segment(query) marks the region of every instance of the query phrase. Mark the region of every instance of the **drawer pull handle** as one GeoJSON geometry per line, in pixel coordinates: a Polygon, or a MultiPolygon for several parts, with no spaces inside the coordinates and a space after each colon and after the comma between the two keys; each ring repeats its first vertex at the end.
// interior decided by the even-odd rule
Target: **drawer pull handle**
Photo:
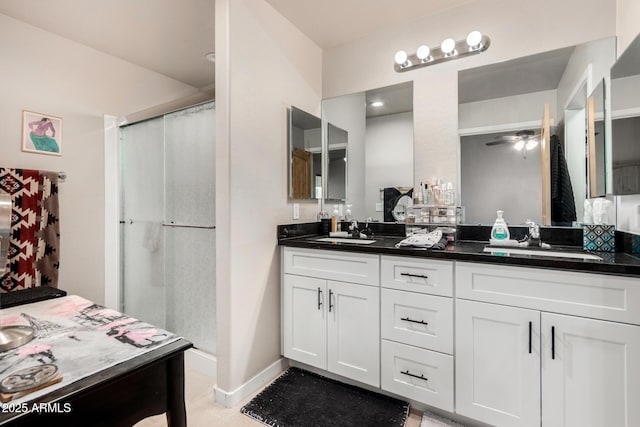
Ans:
{"type": "Polygon", "coordinates": [[[408,369],[407,371],[401,371],[401,374],[420,379],[427,381],[429,379],[425,377],[424,376],[423,374],[418,375],[410,373],[408,369]]]}
{"type": "Polygon", "coordinates": [[[427,324],[429,323],[422,320],[415,320],[411,319],[408,317],[404,318],[401,318],[400,320],[409,322],[421,324],[425,325],[429,325],[427,324]]]}
{"type": "Polygon", "coordinates": [[[426,275],[415,274],[409,273],[403,273],[405,272],[399,274],[402,276],[414,277],[419,278],[428,279],[428,276],[426,275]]]}
{"type": "Polygon", "coordinates": [[[533,322],[529,321],[529,354],[533,353],[532,352],[532,323],[533,322]]]}
{"type": "Polygon", "coordinates": [[[321,310],[322,303],[321,298],[322,292],[320,287],[318,287],[317,292],[317,309],[320,310],[321,310]]]}
{"type": "Polygon", "coordinates": [[[552,355],[552,359],[555,359],[555,328],[556,327],[552,326],[551,331],[551,341],[552,339],[551,345],[552,355]]]}
{"type": "Polygon", "coordinates": [[[334,306],[332,302],[333,293],[330,288],[329,293],[329,312],[331,312],[334,306]]]}

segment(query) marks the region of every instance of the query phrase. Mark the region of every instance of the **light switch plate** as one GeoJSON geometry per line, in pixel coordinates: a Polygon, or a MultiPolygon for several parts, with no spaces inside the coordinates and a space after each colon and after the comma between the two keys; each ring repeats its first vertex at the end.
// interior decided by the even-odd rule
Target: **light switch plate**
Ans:
{"type": "Polygon", "coordinates": [[[293,213],[292,215],[294,220],[296,220],[300,218],[299,205],[298,203],[293,203],[293,213]]]}
{"type": "Polygon", "coordinates": [[[376,203],[376,207],[375,208],[376,212],[382,212],[383,210],[383,203],[379,202],[381,203],[376,203]]]}

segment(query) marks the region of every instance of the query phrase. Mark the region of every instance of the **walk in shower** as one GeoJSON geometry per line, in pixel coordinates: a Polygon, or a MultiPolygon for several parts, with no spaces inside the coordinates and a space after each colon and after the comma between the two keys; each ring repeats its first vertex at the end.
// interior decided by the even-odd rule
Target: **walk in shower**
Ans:
{"type": "Polygon", "coordinates": [[[215,102],[208,102],[120,128],[120,154],[121,210],[120,214],[121,252],[121,310],[127,314],[171,331],[191,341],[195,347],[211,355],[216,354],[215,288],[215,102]]]}

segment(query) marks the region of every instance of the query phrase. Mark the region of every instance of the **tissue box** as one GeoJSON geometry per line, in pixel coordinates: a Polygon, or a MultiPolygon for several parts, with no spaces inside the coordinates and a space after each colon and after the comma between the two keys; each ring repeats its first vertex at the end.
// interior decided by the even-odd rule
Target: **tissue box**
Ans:
{"type": "Polygon", "coordinates": [[[593,251],[611,252],[615,251],[615,225],[603,225],[599,224],[597,225],[583,225],[583,249],[593,251]]]}

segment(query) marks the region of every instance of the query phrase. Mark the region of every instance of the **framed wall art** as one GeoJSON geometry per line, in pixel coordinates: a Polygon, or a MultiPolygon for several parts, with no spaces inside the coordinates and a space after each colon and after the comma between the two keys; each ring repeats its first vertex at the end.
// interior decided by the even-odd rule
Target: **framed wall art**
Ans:
{"type": "Polygon", "coordinates": [[[50,155],[61,156],[62,140],[62,119],[58,117],[24,110],[22,121],[22,151],[50,155]]]}

